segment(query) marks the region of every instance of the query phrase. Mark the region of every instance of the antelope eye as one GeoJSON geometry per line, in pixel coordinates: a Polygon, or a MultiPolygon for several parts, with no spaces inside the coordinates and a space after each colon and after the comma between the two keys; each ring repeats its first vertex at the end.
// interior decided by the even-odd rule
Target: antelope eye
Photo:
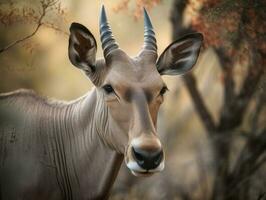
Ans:
{"type": "Polygon", "coordinates": [[[166,92],[168,89],[165,85],[161,90],[160,93],[161,96],[163,96],[166,92]]]}
{"type": "Polygon", "coordinates": [[[113,87],[109,84],[107,84],[102,87],[107,94],[113,93],[114,91],[113,87]]]}

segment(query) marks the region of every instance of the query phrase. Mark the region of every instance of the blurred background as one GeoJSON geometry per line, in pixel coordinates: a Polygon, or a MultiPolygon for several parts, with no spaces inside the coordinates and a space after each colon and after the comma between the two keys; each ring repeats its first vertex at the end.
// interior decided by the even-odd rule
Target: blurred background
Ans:
{"type": "Polygon", "coordinates": [[[68,61],[68,28],[72,22],[83,23],[94,35],[98,44],[98,58],[102,56],[98,26],[100,5],[105,5],[114,35],[121,48],[131,56],[137,55],[143,43],[143,22],[142,9],[144,5],[148,10],[156,33],[159,55],[173,41],[185,34],[197,31],[203,33],[205,39],[199,59],[193,71],[185,76],[173,77],[167,76],[163,77],[169,89],[158,117],[158,131],[166,151],[166,166],[163,172],[148,178],[137,178],[131,175],[123,164],[111,193],[110,199],[178,199],[182,200],[199,199],[235,199],[266,199],[266,111],[265,107],[266,97],[265,91],[266,83],[265,69],[266,35],[266,2],[257,0],[120,0],[0,0],[0,93],[23,88],[33,89],[40,95],[65,100],[70,100],[80,97],[93,87],[90,81],[68,61]]]}

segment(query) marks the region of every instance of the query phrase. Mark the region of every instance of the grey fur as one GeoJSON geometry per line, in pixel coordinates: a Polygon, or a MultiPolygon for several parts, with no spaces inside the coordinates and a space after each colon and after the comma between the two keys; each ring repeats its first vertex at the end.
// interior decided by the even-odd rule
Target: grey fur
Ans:
{"type": "MultiPolygon", "coordinates": [[[[0,188],[1,200],[34,199],[107,199],[111,187],[122,162],[123,156],[111,150],[107,143],[103,142],[99,130],[103,131],[108,131],[108,124],[100,124],[96,121],[103,120],[107,115],[108,110],[102,107],[104,105],[98,97],[96,89],[82,97],[72,102],[61,102],[38,97],[34,92],[27,90],[22,90],[0,95],[0,188]]],[[[101,134],[109,135],[108,133],[102,132],[101,134]]]]}

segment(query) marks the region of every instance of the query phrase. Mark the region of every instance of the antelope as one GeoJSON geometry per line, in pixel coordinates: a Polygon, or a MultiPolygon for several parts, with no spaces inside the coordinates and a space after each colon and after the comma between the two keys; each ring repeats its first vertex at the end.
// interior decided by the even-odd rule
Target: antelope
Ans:
{"type": "Polygon", "coordinates": [[[157,48],[154,30],[146,10],[144,8],[144,46],[136,57],[130,57],[119,47],[114,38],[106,16],[105,9],[102,5],[100,19],[100,35],[104,58],[96,60],[97,43],[93,35],[86,27],[78,23],[72,23],[70,28],[69,45],[68,52],[71,63],[76,67],[82,70],[94,85],[93,89],[83,96],[70,102],[64,102],[40,97],[30,90],[20,90],[0,95],[0,199],[4,200],[31,199],[57,200],[88,199],[107,199],[113,184],[123,160],[134,176],[149,176],[163,170],[165,157],[162,145],[156,131],[156,121],[159,108],[163,101],[167,87],[161,77],[163,75],[176,75],[183,74],[191,69],[195,65],[203,38],[199,32],[187,35],[169,45],[157,60],[157,48]]]}

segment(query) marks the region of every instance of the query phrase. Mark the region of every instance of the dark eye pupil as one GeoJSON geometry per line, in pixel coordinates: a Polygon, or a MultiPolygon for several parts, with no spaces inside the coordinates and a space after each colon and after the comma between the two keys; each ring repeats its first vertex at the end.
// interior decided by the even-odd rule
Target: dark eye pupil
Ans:
{"type": "Polygon", "coordinates": [[[113,92],[114,91],[111,85],[107,84],[108,85],[104,85],[103,88],[107,94],[109,94],[113,92]]]}
{"type": "Polygon", "coordinates": [[[162,96],[166,93],[167,89],[166,87],[163,87],[160,92],[161,97],[162,96]]]}

